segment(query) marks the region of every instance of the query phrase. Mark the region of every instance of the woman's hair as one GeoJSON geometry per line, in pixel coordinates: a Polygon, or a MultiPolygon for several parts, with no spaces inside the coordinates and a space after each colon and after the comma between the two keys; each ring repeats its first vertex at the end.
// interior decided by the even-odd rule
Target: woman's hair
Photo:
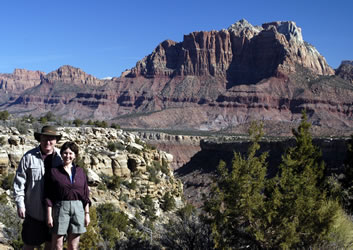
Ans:
{"type": "Polygon", "coordinates": [[[65,142],[61,147],[60,152],[61,156],[62,154],[65,150],[69,148],[69,149],[75,153],[76,158],[78,157],[79,149],[77,145],[73,142],[69,141],[70,142],[65,142]]]}

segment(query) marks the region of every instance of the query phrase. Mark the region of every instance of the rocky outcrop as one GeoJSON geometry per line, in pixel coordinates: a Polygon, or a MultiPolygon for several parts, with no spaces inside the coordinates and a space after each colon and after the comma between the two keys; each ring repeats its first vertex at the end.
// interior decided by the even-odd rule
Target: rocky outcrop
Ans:
{"type": "Polygon", "coordinates": [[[348,61],[342,61],[341,65],[339,67],[336,71],[336,75],[348,81],[353,84],[353,61],[348,61]]]}
{"type": "Polygon", "coordinates": [[[46,73],[38,71],[33,71],[22,69],[15,69],[13,73],[11,74],[0,74],[0,92],[20,93],[25,90],[36,86],[40,84],[41,78],[46,73]]]}
{"type": "MultiPolygon", "coordinates": [[[[141,207],[129,205],[132,201],[136,201],[148,196],[153,200],[157,215],[160,215],[160,221],[168,220],[168,216],[163,216],[164,212],[162,208],[163,198],[168,191],[172,195],[176,202],[177,207],[183,206],[182,196],[183,192],[183,188],[181,182],[174,177],[172,168],[169,166],[173,159],[171,155],[163,151],[155,149],[148,148],[145,142],[135,135],[121,130],[106,128],[84,127],[78,128],[63,127],[59,128],[62,138],[57,146],[60,147],[65,141],[74,141],[80,148],[80,160],[79,164],[87,169],[87,174],[89,182],[91,197],[94,205],[107,202],[113,203],[123,211],[131,218],[135,217],[136,213],[142,213],[141,207]],[[120,178],[121,183],[115,190],[103,189],[105,176],[111,177],[114,176],[120,178]]],[[[0,137],[3,143],[0,153],[0,173],[3,177],[15,171],[21,158],[25,152],[39,144],[33,137],[33,131],[31,128],[26,135],[20,135],[16,128],[0,127],[0,137]]]]}
{"type": "Polygon", "coordinates": [[[104,85],[104,81],[100,80],[93,76],[86,73],[80,69],[78,68],[67,65],[61,67],[55,71],[51,72],[46,75],[42,77],[42,83],[49,83],[53,84],[57,83],[70,84],[75,84],[80,86],[84,85],[99,86],[104,85]]]}
{"type": "Polygon", "coordinates": [[[170,153],[174,157],[171,161],[171,167],[175,170],[179,168],[188,163],[195,154],[201,150],[200,146],[200,142],[203,138],[202,136],[182,135],[174,135],[166,133],[157,132],[149,131],[144,131],[142,132],[133,132],[139,137],[146,141],[148,144],[152,145],[160,150],[170,153]]]}

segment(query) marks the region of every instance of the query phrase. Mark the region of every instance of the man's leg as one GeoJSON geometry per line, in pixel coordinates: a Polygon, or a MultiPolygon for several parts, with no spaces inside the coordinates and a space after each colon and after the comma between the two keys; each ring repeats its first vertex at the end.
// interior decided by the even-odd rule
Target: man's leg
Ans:
{"type": "Polygon", "coordinates": [[[34,250],[35,246],[28,245],[24,244],[23,249],[24,250],[34,250]]]}
{"type": "Polygon", "coordinates": [[[44,250],[51,250],[52,242],[50,241],[46,241],[45,244],[44,250]]]}

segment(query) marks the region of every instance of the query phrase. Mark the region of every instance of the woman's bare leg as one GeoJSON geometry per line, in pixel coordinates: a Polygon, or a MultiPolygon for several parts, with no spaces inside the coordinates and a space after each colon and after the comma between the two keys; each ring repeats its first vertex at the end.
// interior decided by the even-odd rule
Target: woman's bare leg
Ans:
{"type": "Polygon", "coordinates": [[[80,238],[80,234],[73,234],[69,233],[68,238],[68,250],[78,250],[79,242],[80,238]]]}
{"type": "Polygon", "coordinates": [[[64,235],[58,235],[53,233],[52,236],[52,249],[57,250],[62,250],[63,248],[63,243],[64,235]]]}

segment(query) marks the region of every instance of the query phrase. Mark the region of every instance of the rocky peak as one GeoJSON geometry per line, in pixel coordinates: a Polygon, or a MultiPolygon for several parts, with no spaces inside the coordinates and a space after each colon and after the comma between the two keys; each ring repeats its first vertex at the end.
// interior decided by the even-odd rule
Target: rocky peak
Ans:
{"type": "Polygon", "coordinates": [[[285,36],[288,42],[292,41],[290,40],[295,40],[295,42],[301,43],[305,42],[303,40],[301,29],[302,28],[297,27],[296,23],[292,21],[278,21],[276,22],[266,23],[261,26],[265,29],[268,29],[272,27],[275,27],[277,31],[285,36]]]}
{"type": "Polygon", "coordinates": [[[348,82],[353,83],[353,61],[347,60],[343,61],[342,61],[340,66],[339,67],[336,71],[335,74],[340,77],[344,79],[350,81],[348,82]]]}
{"type": "Polygon", "coordinates": [[[250,24],[247,20],[243,19],[242,19],[237,22],[231,25],[228,29],[228,31],[238,36],[242,36],[248,34],[252,34],[252,36],[258,34],[263,28],[259,26],[254,26],[250,24]]]}
{"type": "Polygon", "coordinates": [[[353,66],[353,60],[345,60],[341,62],[341,65],[349,65],[353,66]]]}
{"type": "Polygon", "coordinates": [[[85,72],[78,68],[67,65],[65,65],[54,71],[53,71],[44,76],[43,76],[42,80],[45,82],[52,83],[59,82],[67,84],[69,84],[73,83],[79,85],[90,85],[99,86],[104,84],[104,81],[102,81],[89,74],[85,73],[85,72]]]}
{"type": "Polygon", "coordinates": [[[334,71],[327,63],[324,57],[311,45],[304,42],[300,28],[293,21],[281,21],[266,23],[261,26],[254,26],[244,19],[232,24],[227,30],[193,32],[184,36],[184,40],[180,43],[168,40],[162,43],[149,55],[137,63],[129,75],[133,77],[140,76],[151,78],[166,76],[170,77],[179,76],[203,76],[222,77],[224,82],[228,82],[228,87],[241,84],[254,84],[265,78],[287,75],[296,72],[297,64],[304,67],[319,75],[333,75],[334,71]]]}
{"type": "Polygon", "coordinates": [[[35,86],[40,84],[41,77],[45,75],[45,73],[40,71],[34,71],[23,69],[15,69],[13,73],[11,74],[0,74],[0,90],[6,91],[10,91],[14,93],[20,92],[27,89],[35,86]]]}

